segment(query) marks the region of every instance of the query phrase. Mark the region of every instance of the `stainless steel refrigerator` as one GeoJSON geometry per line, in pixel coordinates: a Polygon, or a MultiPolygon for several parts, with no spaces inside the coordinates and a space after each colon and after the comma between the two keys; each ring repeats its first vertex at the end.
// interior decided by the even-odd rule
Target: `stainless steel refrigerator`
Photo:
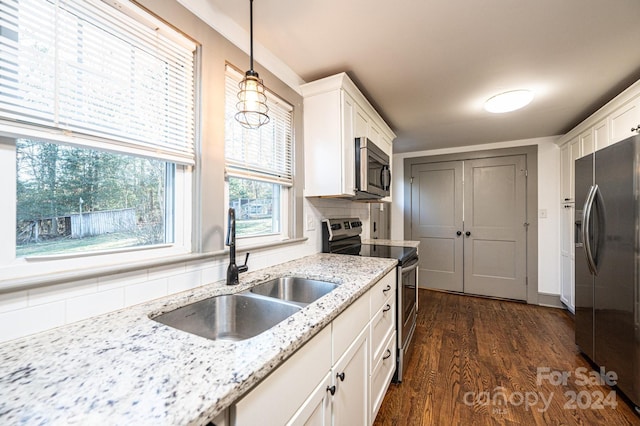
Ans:
{"type": "Polygon", "coordinates": [[[609,372],[615,372],[618,377],[618,387],[636,406],[640,406],[639,324],[640,246],[640,136],[633,136],[575,161],[575,332],[576,343],[580,349],[593,363],[609,372]]]}

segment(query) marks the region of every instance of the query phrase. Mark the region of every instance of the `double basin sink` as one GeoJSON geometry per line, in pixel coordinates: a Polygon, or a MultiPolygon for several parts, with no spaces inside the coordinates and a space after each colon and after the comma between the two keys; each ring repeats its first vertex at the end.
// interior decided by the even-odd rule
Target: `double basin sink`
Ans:
{"type": "Polygon", "coordinates": [[[331,292],[337,285],[333,283],[296,277],[284,277],[270,280],[241,293],[211,297],[154,317],[153,320],[180,330],[213,340],[240,341],[254,337],[266,331],[295,313],[308,304],[331,292]]]}

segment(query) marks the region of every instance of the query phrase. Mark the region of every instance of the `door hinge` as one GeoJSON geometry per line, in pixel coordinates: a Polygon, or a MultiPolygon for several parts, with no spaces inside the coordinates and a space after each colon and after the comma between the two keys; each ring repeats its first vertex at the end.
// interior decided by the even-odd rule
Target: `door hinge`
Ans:
{"type": "Polygon", "coordinates": [[[525,169],[524,171],[525,177],[528,177],[528,169],[525,169]]]}
{"type": "Polygon", "coordinates": [[[410,179],[410,183],[412,186],[414,179],[412,176],[410,179]]]}

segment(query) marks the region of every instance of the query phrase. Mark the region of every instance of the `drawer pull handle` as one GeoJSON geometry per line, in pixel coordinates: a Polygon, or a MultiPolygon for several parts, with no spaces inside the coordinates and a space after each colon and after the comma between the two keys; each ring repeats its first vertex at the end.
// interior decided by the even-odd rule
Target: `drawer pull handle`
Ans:
{"type": "Polygon", "coordinates": [[[329,393],[333,396],[335,394],[336,390],[336,386],[334,385],[332,386],[327,386],[326,391],[331,392],[329,393]]]}
{"type": "Polygon", "coordinates": [[[387,349],[385,354],[382,359],[385,360],[391,357],[391,350],[389,349],[387,349]]]}
{"type": "Polygon", "coordinates": [[[391,290],[391,286],[389,285],[387,285],[385,289],[381,290],[383,291],[383,293],[389,292],[387,291],[391,290]]]}
{"type": "Polygon", "coordinates": [[[341,373],[337,373],[336,376],[338,378],[342,381],[346,380],[345,379],[345,373],[343,372],[341,373]]]}
{"type": "Polygon", "coordinates": [[[391,310],[391,306],[388,304],[386,304],[386,306],[383,310],[383,312],[389,312],[387,311],[391,310]]]}

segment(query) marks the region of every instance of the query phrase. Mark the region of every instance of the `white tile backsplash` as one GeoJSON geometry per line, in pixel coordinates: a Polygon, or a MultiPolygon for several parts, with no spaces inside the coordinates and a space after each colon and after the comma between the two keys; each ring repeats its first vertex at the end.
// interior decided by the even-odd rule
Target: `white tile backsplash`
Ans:
{"type": "Polygon", "coordinates": [[[125,287],[125,286],[143,282],[148,279],[148,274],[146,269],[141,271],[134,271],[101,277],[98,278],[98,291],[104,291],[112,289],[125,287]]]}
{"type": "Polygon", "coordinates": [[[54,302],[82,295],[94,293],[97,291],[97,279],[90,279],[68,283],[54,285],[46,287],[33,289],[28,291],[28,302],[30,306],[54,302]]]}
{"type": "Polygon", "coordinates": [[[191,289],[202,285],[201,280],[201,272],[198,270],[191,270],[191,271],[169,277],[168,280],[168,294],[172,294],[191,289]]]}
{"type": "Polygon", "coordinates": [[[168,294],[168,278],[165,277],[125,287],[125,301],[124,299],[125,306],[130,306],[165,296],[168,294]]]}
{"type": "Polygon", "coordinates": [[[113,311],[123,308],[125,299],[124,296],[125,292],[125,288],[115,288],[109,290],[72,298],[67,301],[66,311],[67,310],[66,322],[69,323],[89,318],[94,316],[113,311]]]}
{"type": "Polygon", "coordinates": [[[0,294],[0,313],[25,308],[28,306],[28,292],[25,290],[4,294],[0,294]]]}
{"type": "MultiPolygon", "coordinates": [[[[187,262],[100,277],[96,279],[81,280],[29,290],[22,290],[0,295],[0,342],[28,335],[109,312],[164,296],[225,279],[228,262],[227,257],[187,262]]],[[[305,231],[307,241],[296,244],[251,252],[249,263],[250,270],[260,269],[321,251],[321,219],[332,217],[359,217],[363,222],[363,239],[369,236],[369,205],[340,199],[304,199],[304,209],[305,227],[307,215],[312,215],[316,226],[313,231],[305,231]]],[[[238,248],[238,261],[243,262],[245,252],[238,248]]]]}
{"type": "Polygon", "coordinates": [[[23,309],[0,313],[0,337],[4,340],[9,340],[60,326],[66,324],[66,301],[62,300],[56,302],[27,307],[23,309]]]}

